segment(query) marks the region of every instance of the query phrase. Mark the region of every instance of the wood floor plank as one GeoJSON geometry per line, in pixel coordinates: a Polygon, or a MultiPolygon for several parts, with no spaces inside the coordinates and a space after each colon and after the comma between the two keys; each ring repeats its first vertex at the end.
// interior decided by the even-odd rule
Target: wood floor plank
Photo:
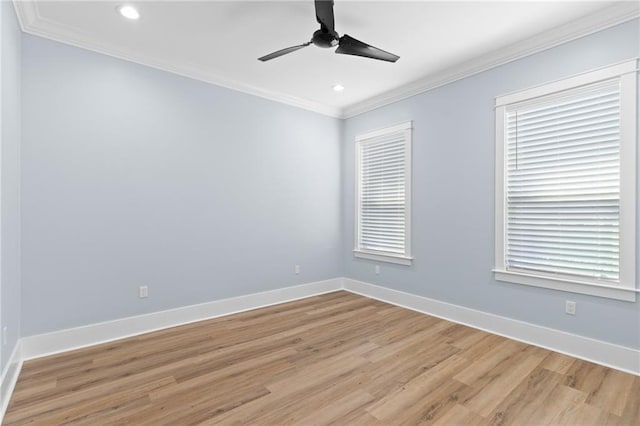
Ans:
{"type": "Polygon", "coordinates": [[[498,404],[491,414],[487,417],[492,425],[513,424],[516,419],[527,418],[531,418],[538,411],[550,392],[557,386],[561,384],[563,379],[562,375],[540,367],[537,368],[498,404]]]}
{"type": "MultiPolygon", "coordinates": [[[[634,380],[633,376],[619,371],[608,369],[600,386],[590,394],[585,403],[596,406],[607,412],[618,416],[622,415],[626,403],[629,398],[631,390],[634,380]]],[[[640,394],[635,394],[636,398],[640,399],[640,394]]]]}
{"type": "Polygon", "coordinates": [[[4,419],[4,425],[219,425],[414,425],[630,425],[640,425],[640,378],[601,366],[346,292],[337,292],[168,329],[25,362],[4,419]]]}
{"type": "Polygon", "coordinates": [[[394,419],[393,422],[397,421],[402,424],[412,425],[413,424],[429,424],[434,422],[456,406],[460,400],[467,398],[474,391],[471,387],[453,379],[450,379],[440,385],[432,389],[426,394],[394,419]]]}
{"type": "Polygon", "coordinates": [[[575,358],[560,353],[550,352],[543,362],[541,366],[549,370],[562,374],[566,374],[567,372],[575,362],[575,358]]]}
{"type": "Polygon", "coordinates": [[[623,412],[621,418],[623,424],[629,425],[636,424],[640,423],[640,380],[635,376],[631,389],[627,398],[623,412]]]}
{"type": "Polygon", "coordinates": [[[583,403],[570,403],[562,410],[556,414],[550,422],[552,424],[562,426],[571,426],[575,425],[586,426],[599,426],[607,423],[609,419],[607,413],[596,407],[583,403]]]}
{"type": "Polygon", "coordinates": [[[554,388],[547,396],[543,402],[535,412],[531,413],[527,422],[530,424],[553,424],[554,419],[556,418],[564,411],[570,410],[573,405],[583,403],[587,395],[583,392],[567,386],[559,385],[554,388]]]}
{"type": "Polygon", "coordinates": [[[459,324],[454,324],[441,332],[441,333],[448,338],[447,344],[448,343],[462,350],[467,349],[479,343],[483,339],[491,335],[490,334],[482,331],[459,324]]]}
{"type": "Polygon", "coordinates": [[[486,420],[461,404],[455,404],[455,405],[434,422],[432,424],[435,426],[470,425],[480,425],[486,420]]]}
{"type": "Polygon", "coordinates": [[[486,384],[494,378],[494,370],[497,365],[505,361],[509,361],[526,347],[523,343],[504,339],[500,344],[493,346],[487,346],[484,353],[477,360],[473,360],[464,370],[455,375],[455,379],[463,383],[470,385],[482,386],[478,381],[483,380],[486,384]]]}
{"type": "Polygon", "coordinates": [[[410,381],[399,389],[383,397],[366,410],[379,420],[389,422],[401,415],[424,396],[447,381],[454,373],[469,364],[466,359],[453,355],[410,381]]]}
{"type": "Polygon", "coordinates": [[[498,368],[493,370],[495,372],[500,370],[500,374],[484,375],[480,381],[481,387],[476,383],[471,383],[471,386],[476,387],[479,391],[475,396],[464,402],[465,406],[485,417],[489,416],[494,409],[506,398],[510,395],[513,390],[532,373],[535,368],[539,366],[543,358],[538,356],[529,356],[521,352],[512,358],[508,359],[497,365],[498,368]],[[489,381],[483,380],[487,377],[492,377],[489,381]]]}
{"type": "Polygon", "coordinates": [[[339,422],[348,415],[353,412],[357,412],[375,399],[371,394],[360,390],[357,390],[341,398],[337,401],[332,399],[328,401],[318,410],[309,410],[309,414],[301,418],[296,420],[296,423],[305,425],[316,424],[329,424],[335,422],[339,422]]]}

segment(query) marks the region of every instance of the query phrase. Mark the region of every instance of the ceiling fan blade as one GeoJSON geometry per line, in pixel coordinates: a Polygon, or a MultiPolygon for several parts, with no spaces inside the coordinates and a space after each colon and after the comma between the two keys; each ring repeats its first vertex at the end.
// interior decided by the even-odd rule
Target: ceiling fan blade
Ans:
{"type": "Polygon", "coordinates": [[[321,27],[324,32],[335,33],[334,13],[333,9],[334,1],[332,0],[315,0],[316,18],[321,27]]]}
{"type": "Polygon", "coordinates": [[[345,34],[339,39],[339,45],[335,52],[335,53],[359,56],[381,60],[391,62],[396,62],[400,57],[394,54],[385,51],[362,42],[345,34]]]}
{"type": "Polygon", "coordinates": [[[257,59],[263,62],[279,57],[284,55],[298,50],[308,46],[312,43],[308,42],[303,44],[282,49],[264,56],[257,59]]]}

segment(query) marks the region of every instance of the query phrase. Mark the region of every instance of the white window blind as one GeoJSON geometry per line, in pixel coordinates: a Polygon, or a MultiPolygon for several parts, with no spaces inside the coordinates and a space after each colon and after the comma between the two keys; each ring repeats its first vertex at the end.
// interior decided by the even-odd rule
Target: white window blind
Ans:
{"type": "Polygon", "coordinates": [[[410,169],[410,126],[402,125],[357,138],[356,144],[357,190],[357,209],[356,256],[391,261],[401,259],[398,263],[406,264],[409,259],[409,249],[410,169]]]}
{"type": "Polygon", "coordinates": [[[506,171],[506,230],[505,265],[507,270],[526,270],[554,274],[562,274],[618,283],[619,278],[620,194],[620,91],[618,79],[525,107],[508,108],[506,115],[507,166],[506,171]]]}

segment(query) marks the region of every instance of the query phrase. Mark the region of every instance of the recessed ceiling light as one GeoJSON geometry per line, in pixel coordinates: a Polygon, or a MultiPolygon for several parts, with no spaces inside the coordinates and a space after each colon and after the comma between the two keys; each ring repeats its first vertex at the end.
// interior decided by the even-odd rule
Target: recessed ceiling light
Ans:
{"type": "Polygon", "coordinates": [[[123,16],[129,19],[136,20],[140,17],[139,13],[133,6],[129,5],[122,5],[117,8],[118,12],[123,16]]]}
{"type": "Polygon", "coordinates": [[[346,88],[340,84],[336,84],[332,87],[334,91],[339,92],[343,91],[346,88]]]}

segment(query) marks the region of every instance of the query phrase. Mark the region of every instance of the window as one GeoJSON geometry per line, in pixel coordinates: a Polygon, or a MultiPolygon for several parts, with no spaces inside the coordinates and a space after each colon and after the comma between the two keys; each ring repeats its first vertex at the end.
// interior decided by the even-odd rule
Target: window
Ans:
{"type": "Polygon", "coordinates": [[[411,138],[412,132],[411,121],[400,125],[380,130],[356,137],[356,246],[353,254],[357,257],[406,265],[411,265],[410,213],[411,209],[411,138]]]}
{"type": "Polygon", "coordinates": [[[635,258],[636,184],[636,133],[637,61],[633,60],[496,99],[496,254],[495,277],[499,280],[632,301],[636,298],[635,258]]]}

